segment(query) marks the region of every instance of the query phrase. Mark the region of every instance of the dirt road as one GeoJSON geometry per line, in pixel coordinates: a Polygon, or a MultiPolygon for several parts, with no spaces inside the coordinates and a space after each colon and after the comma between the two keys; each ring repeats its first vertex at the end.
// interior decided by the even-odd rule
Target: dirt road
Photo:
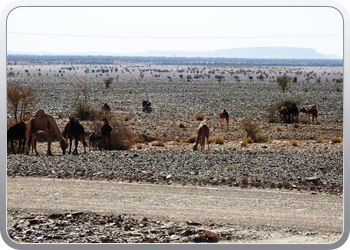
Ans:
{"type": "MultiPolygon", "coordinates": [[[[8,207],[21,209],[32,212],[40,212],[44,213],[57,212],[87,211],[101,213],[127,214],[137,217],[147,216],[151,218],[175,221],[195,221],[203,223],[213,222],[218,223],[253,227],[268,226],[277,230],[294,230],[302,232],[313,232],[313,239],[295,240],[299,242],[313,242],[323,235],[328,235],[327,239],[323,238],[323,241],[336,241],[341,235],[343,228],[343,198],[338,196],[307,192],[288,191],[232,188],[188,187],[170,185],[166,186],[157,185],[135,184],[100,181],[67,180],[38,178],[7,178],[7,185],[8,207]]],[[[286,239],[277,242],[289,242],[286,239]]]]}

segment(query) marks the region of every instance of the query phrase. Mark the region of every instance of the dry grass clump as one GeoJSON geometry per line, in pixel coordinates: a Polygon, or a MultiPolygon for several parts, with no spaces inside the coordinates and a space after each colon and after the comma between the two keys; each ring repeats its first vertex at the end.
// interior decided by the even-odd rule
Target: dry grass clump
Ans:
{"type": "Polygon", "coordinates": [[[245,147],[249,144],[247,143],[254,143],[254,140],[250,137],[245,137],[241,143],[241,147],[245,147]]]}
{"type": "Polygon", "coordinates": [[[175,140],[174,143],[174,145],[183,145],[184,142],[182,141],[175,140]]]}
{"type": "Polygon", "coordinates": [[[142,144],[138,144],[134,147],[139,150],[140,150],[144,148],[144,145],[142,144]]]}
{"type": "Polygon", "coordinates": [[[153,141],[149,144],[152,146],[159,146],[164,147],[165,146],[164,142],[158,141],[153,141]]]}
{"type": "Polygon", "coordinates": [[[276,131],[283,131],[284,129],[282,126],[278,125],[276,127],[276,131]]]}
{"type": "Polygon", "coordinates": [[[299,118],[299,123],[305,124],[309,124],[312,122],[307,118],[299,118]]]}
{"type": "Polygon", "coordinates": [[[188,143],[194,143],[196,141],[197,135],[195,134],[185,139],[185,142],[188,143]]]}
{"type": "Polygon", "coordinates": [[[296,123],[294,124],[293,125],[294,128],[299,128],[300,126],[300,124],[298,123],[296,123]]]}
{"type": "Polygon", "coordinates": [[[180,122],[178,125],[179,128],[185,128],[186,127],[186,123],[184,122],[180,122]]]}
{"type": "Polygon", "coordinates": [[[293,146],[298,146],[298,140],[294,139],[290,141],[290,144],[293,146]]]}
{"type": "Polygon", "coordinates": [[[331,140],[332,143],[339,143],[343,142],[343,139],[339,137],[332,137],[331,140]]]}
{"type": "Polygon", "coordinates": [[[318,137],[320,138],[317,138],[316,142],[319,143],[323,143],[324,142],[324,138],[322,137],[318,137]]]}
{"type": "Polygon", "coordinates": [[[267,143],[269,140],[269,136],[265,135],[260,135],[259,133],[257,137],[254,141],[254,142],[259,143],[267,143]]]}
{"type": "Polygon", "coordinates": [[[220,144],[224,144],[225,141],[223,137],[218,136],[216,137],[209,137],[209,141],[208,139],[209,144],[211,143],[220,144]]]}
{"type": "Polygon", "coordinates": [[[195,115],[195,119],[199,121],[202,121],[204,119],[204,115],[200,113],[198,113],[195,115]]]}
{"type": "Polygon", "coordinates": [[[129,121],[130,119],[130,115],[125,115],[124,117],[124,121],[129,121]]]}

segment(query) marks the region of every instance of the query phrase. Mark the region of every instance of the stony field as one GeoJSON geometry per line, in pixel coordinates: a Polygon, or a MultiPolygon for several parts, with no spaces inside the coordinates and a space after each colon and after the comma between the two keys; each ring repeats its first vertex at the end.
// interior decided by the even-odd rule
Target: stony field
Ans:
{"type": "MultiPolygon", "coordinates": [[[[21,83],[37,90],[39,101],[36,108],[42,108],[56,119],[61,130],[68,121],[68,117],[72,112],[72,107],[78,96],[82,99],[81,92],[76,92],[78,84],[88,87],[88,104],[99,110],[105,101],[110,105],[113,116],[131,132],[138,135],[144,135],[150,140],[154,139],[165,143],[163,147],[151,146],[149,141],[137,142],[127,151],[93,151],[89,148],[84,155],[82,145],[79,146],[79,155],[62,155],[57,142],[53,143],[53,157],[46,156],[47,142],[38,142],[39,156],[7,154],[7,173],[8,177],[25,176],[98,180],[110,180],[171,185],[172,184],[208,186],[224,185],[234,188],[267,188],[313,192],[323,192],[333,195],[342,195],[343,179],[343,143],[331,143],[331,137],[343,137],[343,99],[342,84],[332,80],[342,77],[342,68],[310,67],[253,67],[247,68],[231,67],[175,66],[167,65],[127,64],[121,65],[77,65],[69,66],[40,64],[8,65],[8,72],[14,72],[15,76],[8,77],[8,84],[21,83]],[[300,101],[299,109],[316,103],[319,111],[318,123],[307,123],[308,117],[304,114],[300,114],[301,123],[296,124],[269,123],[265,109],[274,104],[288,98],[300,101]],[[195,133],[200,122],[195,119],[196,113],[202,113],[210,129],[210,136],[219,136],[224,138],[224,144],[210,144],[210,150],[192,151],[193,144],[184,142],[187,138],[195,133]],[[261,134],[269,136],[269,141],[264,143],[252,143],[243,148],[240,143],[246,135],[240,126],[240,121],[245,117],[255,117],[259,123],[261,134]],[[298,77],[298,83],[291,83],[290,91],[283,92],[274,80],[283,73],[298,77]],[[230,116],[230,126],[222,128],[219,121],[219,114],[222,109],[226,109],[230,116]],[[142,102],[145,98],[152,102],[153,113],[142,113],[142,102]],[[106,89],[103,79],[109,77],[114,78],[110,88],[106,89]],[[213,75],[225,75],[225,81],[219,83],[213,75]],[[325,140],[321,143],[315,142],[320,136],[325,140]],[[142,149],[136,149],[136,144],[142,144],[142,149]],[[184,128],[179,127],[180,122],[186,123],[184,128]],[[297,140],[297,145],[292,145],[291,140],[297,140]],[[124,120],[125,115],[131,116],[128,121],[124,120]],[[256,79],[261,75],[265,76],[263,80],[256,79]],[[110,71],[102,73],[102,69],[110,71]],[[189,74],[191,79],[187,80],[189,74]]],[[[198,229],[180,227],[172,229],[193,235],[193,239],[200,239],[198,229]]],[[[93,130],[92,121],[82,121],[86,131],[86,140],[93,130]]],[[[130,219],[123,217],[112,217],[113,224],[118,220],[122,224],[130,219]]],[[[75,215],[78,220],[84,221],[89,214],[75,215]]],[[[147,223],[138,220],[138,224],[156,225],[156,221],[147,223]]],[[[109,242],[109,237],[90,240],[109,242]]],[[[9,216],[17,216],[15,211],[11,210],[9,216]]],[[[13,116],[8,113],[9,125],[13,116]]],[[[66,215],[57,215],[61,220],[66,215]]],[[[107,218],[97,218],[109,222],[107,218]]],[[[160,238],[153,242],[163,242],[160,238]]]]}

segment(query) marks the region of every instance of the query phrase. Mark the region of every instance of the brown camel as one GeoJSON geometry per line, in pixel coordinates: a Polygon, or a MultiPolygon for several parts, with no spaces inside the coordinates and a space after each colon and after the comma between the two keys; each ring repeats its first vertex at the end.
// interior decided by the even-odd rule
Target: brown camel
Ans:
{"type": "Polygon", "coordinates": [[[220,122],[222,129],[223,127],[223,123],[225,119],[227,124],[227,129],[229,126],[229,115],[228,113],[225,109],[221,111],[220,116],[220,122]]]}
{"type": "Polygon", "coordinates": [[[103,121],[104,123],[102,127],[101,126],[102,142],[102,146],[105,150],[109,148],[111,135],[112,129],[112,127],[110,126],[108,121],[107,118],[104,118],[103,121]]]}
{"type": "Polygon", "coordinates": [[[312,117],[312,121],[314,124],[315,120],[316,120],[317,123],[318,111],[316,107],[316,105],[313,105],[308,108],[309,109],[303,108],[301,109],[300,112],[308,114],[309,118],[310,121],[310,117],[312,117]]]}
{"type": "Polygon", "coordinates": [[[194,144],[193,150],[197,150],[198,148],[198,144],[200,144],[202,151],[205,147],[205,138],[207,138],[208,150],[209,148],[209,128],[207,124],[203,121],[202,121],[198,129],[195,145],[194,144]]]}
{"type": "Polygon", "coordinates": [[[68,138],[70,142],[70,146],[68,154],[72,153],[71,152],[72,144],[72,140],[75,139],[75,148],[73,151],[73,155],[77,155],[78,153],[78,148],[77,150],[79,140],[81,141],[84,147],[84,153],[86,153],[86,148],[87,144],[85,140],[85,131],[83,126],[77,118],[73,117],[69,117],[70,120],[67,124],[64,129],[63,136],[67,141],[68,138]]]}
{"type": "Polygon", "coordinates": [[[102,107],[102,111],[106,114],[110,112],[111,110],[110,106],[106,103],[104,103],[102,107]]]}
{"type": "Polygon", "coordinates": [[[47,135],[48,141],[48,145],[47,154],[51,156],[51,141],[53,138],[55,136],[59,142],[62,150],[62,153],[65,154],[68,144],[64,138],[63,138],[61,133],[54,118],[50,115],[45,113],[44,109],[38,109],[35,114],[28,122],[26,128],[26,143],[27,147],[26,150],[26,154],[30,153],[29,152],[29,143],[32,142],[32,147],[36,149],[35,146],[36,135],[38,130],[44,131],[47,135]],[[31,141],[30,139],[31,136],[31,141]]]}

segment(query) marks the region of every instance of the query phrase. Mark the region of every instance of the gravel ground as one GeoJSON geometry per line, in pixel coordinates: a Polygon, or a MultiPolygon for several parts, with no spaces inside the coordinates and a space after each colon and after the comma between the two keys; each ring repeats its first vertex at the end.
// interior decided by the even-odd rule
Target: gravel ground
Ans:
{"type": "MultiPolygon", "coordinates": [[[[149,136],[165,141],[165,147],[155,148],[144,142],[144,149],[123,151],[89,151],[85,154],[62,156],[55,141],[53,145],[54,157],[45,156],[46,143],[39,143],[39,156],[7,154],[7,173],[8,177],[27,176],[70,179],[106,180],[173,185],[214,186],[220,185],[247,188],[269,188],[287,190],[308,190],[312,193],[323,192],[334,195],[343,195],[343,143],[333,144],[329,142],[330,137],[343,137],[343,85],[331,80],[342,77],[343,68],[297,67],[257,67],[246,69],[245,73],[239,68],[216,68],[215,74],[225,74],[225,82],[219,83],[213,77],[186,80],[187,75],[207,74],[210,67],[197,66],[197,71],[185,72],[183,81],[179,76],[183,66],[127,65],[118,65],[118,72],[100,73],[91,73],[102,66],[77,65],[70,71],[59,65],[18,65],[10,66],[16,77],[8,77],[8,84],[19,82],[39,91],[38,107],[55,116],[61,129],[65,126],[75,98],[74,94],[77,84],[86,84],[90,89],[88,103],[98,109],[106,102],[111,106],[112,112],[132,132],[149,136]],[[302,124],[297,128],[291,124],[268,124],[265,108],[287,98],[301,100],[300,108],[316,103],[319,110],[319,124],[302,124]],[[211,150],[193,153],[191,144],[174,145],[174,140],[182,140],[195,133],[199,122],[194,119],[196,113],[203,113],[209,125],[211,136],[222,136],[226,140],[224,145],[211,145],[211,150]],[[262,134],[269,135],[273,143],[254,144],[242,149],[240,142],[245,135],[239,127],[240,119],[253,116],[259,119],[262,134]],[[291,84],[291,90],[283,94],[274,80],[281,72],[295,75],[298,71],[298,83],[291,84]],[[219,128],[218,114],[224,108],[229,112],[231,128],[226,129],[219,128]],[[142,113],[142,99],[150,99],[154,111],[150,114],[142,113]],[[102,79],[110,76],[115,79],[110,88],[106,90],[102,79]],[[269,77],[262,82],[255,78],[264,72],[269,77]],[[291,139],[298,139],[300,144],[296,147],[288,145],[291,139]],[[180,122],[186,122],[186,128],[181,129],[176,125],[180,122]],[[325,143],[314,143],[321,136],[325,139],[325,143]],[[130,115],[131,119],[127,122],[123,122],[124,115],[130,115]],[[284,127],[282,132],[276,132],[276,125],[284,127]],[[235,81],[234,75],[240,77],[241,81],[235,81]],[[84,72],[86,68],[90,68],[90,74],[84,72]],[[253,82],[248,79],[249,75],[254,77],[253,82]],[[320,83],[315,81],[320,76],[320,83]],[[232,76],[229,71],[235,72],[232,76]]],[[[42,242],[38,237],[45,237],[45,242],[81,242],[80,235],[85,233],[84,242],[114,242],[115,238],[103,231],[103,227],[112,226],[124,229],[115,233],[123,235],[120,242],[201,242],[243,238],[256,237],[254,230],[264,230],[268,232],[268,228],[255,229],[250,233],[238,234],[223,231],[210,238],[202,227],[186,223],[182,224],[129,217],[125,215],[103,215],[91,213],[65,214],[31,214],[19,209],[8,209],[11,236],[18,242],[42,242]],[[132,227],[149,232],[155,230],[166,236],[154,238],[143,235],[133,235],[132,227]],[[75,220],[81,227],[90,221],[91,228],[73,230],[71,223],[75,220]],[[52,237],[52,232],[63,227],[68,227],[59,238],[52,237]],[[188,236],[179,240],[181,233],[188,236]],[[40,231],[47,228],[43,236],[40,231]]],[[[83,123],[87,131],[92,132],[88,123],[83,123]]],[[[205,225],[208,231],[217,225],[205,225]]],[[[288,231],[290,238],[295,234],[288,231]]]]}

